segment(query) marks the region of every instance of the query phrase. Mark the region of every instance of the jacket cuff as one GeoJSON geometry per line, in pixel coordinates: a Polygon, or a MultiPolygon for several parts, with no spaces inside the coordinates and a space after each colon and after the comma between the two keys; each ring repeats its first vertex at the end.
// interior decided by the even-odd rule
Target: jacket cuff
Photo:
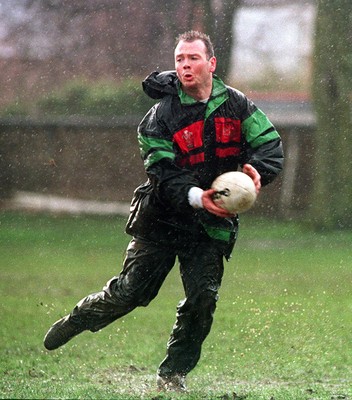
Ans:
{"type": "Polygon", "coordinates": [[[202,197],[203,191],[201,188],[197,187],[193,187],[189,190],[188,195],[188,200],[190,205],[194,208],[203,208],[202,197]]]}

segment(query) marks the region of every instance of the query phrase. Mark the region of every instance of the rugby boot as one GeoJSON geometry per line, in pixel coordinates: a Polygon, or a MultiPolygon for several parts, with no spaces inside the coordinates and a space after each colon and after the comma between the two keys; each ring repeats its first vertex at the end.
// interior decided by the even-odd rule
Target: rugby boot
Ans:
{"type": "Polygon", "coordinates": [[[174,374],[176,375],[168,376],[163,376],[157,375],[156,381],[157,385],[159,391],[167,391],[182,392],[186,392],[187,390],[186,384],[186,380],[185,376],[178,374],[174,374]]]}
{"type": "Polygon", "coordinates": [[[87,329],[76,323],[72,322],[69,315],[68,315],[55,322],[52,326],[48,331],[44,338],[44,345],[47,350],[54,350],[65,344],[75,336],[87,329]]]}

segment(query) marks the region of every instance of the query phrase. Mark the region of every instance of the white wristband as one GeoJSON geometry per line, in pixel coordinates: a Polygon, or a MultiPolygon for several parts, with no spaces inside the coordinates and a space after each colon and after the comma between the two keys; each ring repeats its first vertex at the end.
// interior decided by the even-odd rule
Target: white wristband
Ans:
{"type": "Polygon", "coordinates": [[[193,187],[189,190],[188,195],[188,200],[190,205],[194,208],[203,208],[202,197],[203,191],[201,188],[197,187],[193,187]]]}

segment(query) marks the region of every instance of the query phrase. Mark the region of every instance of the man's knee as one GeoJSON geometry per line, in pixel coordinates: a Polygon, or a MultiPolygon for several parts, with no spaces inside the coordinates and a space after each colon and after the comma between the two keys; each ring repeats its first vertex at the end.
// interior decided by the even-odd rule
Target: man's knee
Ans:
{"type": "Polygon", "coordinates": [[[202,309],[207,310],[214,311],[216,307],[216,304],[218,300],[219,296],[218,297],[218,292],[210,289],[208,289],[201,292],[198,297],[197,302],[200,306],[202,309]]]}

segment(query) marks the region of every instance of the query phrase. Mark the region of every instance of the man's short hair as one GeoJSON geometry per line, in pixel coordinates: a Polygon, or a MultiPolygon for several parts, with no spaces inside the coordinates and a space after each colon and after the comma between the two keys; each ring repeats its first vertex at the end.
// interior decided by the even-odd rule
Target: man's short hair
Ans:
{"type": "Polygon", "coordinates": [[[206,54],[208,59],[209,59],[214,56],[214,48],[209,36],[207,34],[197,31],[191,30],[186,32],[185,32],[177,36],[176,40],[175,47],[179,44],[180,41],[191,42],[195,41],[196,40],[201,40],[204,44],[206,48],[206,54]]]}

